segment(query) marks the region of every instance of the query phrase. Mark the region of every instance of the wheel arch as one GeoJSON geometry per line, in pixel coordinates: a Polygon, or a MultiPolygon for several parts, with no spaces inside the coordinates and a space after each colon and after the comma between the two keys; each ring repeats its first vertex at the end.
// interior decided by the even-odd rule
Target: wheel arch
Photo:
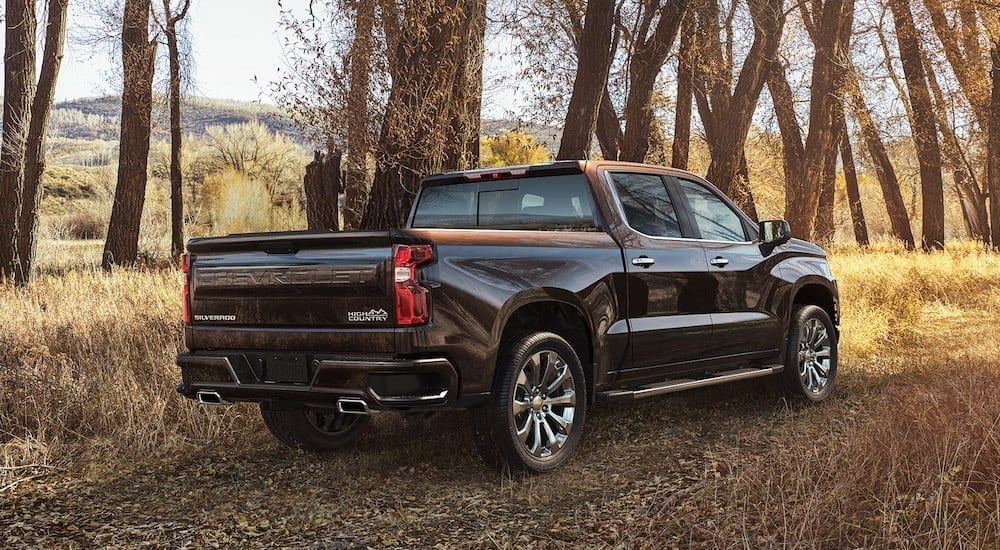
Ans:
{"type": "Polygon", "coordinates": [[[508,305],[498,317],[494,329],[494,341],[498,343],[493,362],[493,387],[496,387],[496,378],[500,361],[504,359],[505,350],[526,334],[537,332],[552,332],[564,338],[577,353],[581,362],[586,379],[588,403],[594,402],[596,374],[593,323],[584,309],[571,293],[550,289],[537,289],[538,292],[530,291],[522,294],[509,301],[508,305]]]}
{"type": "Polygon", "coordinates": [[[799,284],[794,291],[790,306],[789,319],[795,307],[799,305],[815,305],[820,307],[826,311],[837,330],[839,337],[839,311],[836,291],[830,287],[827,281],[821,279],[819,280],[806,280],[799,284]]]}

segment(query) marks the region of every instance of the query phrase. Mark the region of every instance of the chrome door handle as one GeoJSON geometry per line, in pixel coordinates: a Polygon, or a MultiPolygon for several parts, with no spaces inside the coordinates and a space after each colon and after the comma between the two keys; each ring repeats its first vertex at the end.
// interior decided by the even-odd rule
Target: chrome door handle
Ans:
{"type": "Polygon", "coordinates": [[[647,268],[655,264],[655,259],[645,256],[642,256],[632,259],[631,263],[636,266],[647,268]]]}
{"type": "Polygon", "coordinates": [[[719,257],[715,257],[708,262],[715,267],[725,267],[729,262],[728,258],[719,257]]]}

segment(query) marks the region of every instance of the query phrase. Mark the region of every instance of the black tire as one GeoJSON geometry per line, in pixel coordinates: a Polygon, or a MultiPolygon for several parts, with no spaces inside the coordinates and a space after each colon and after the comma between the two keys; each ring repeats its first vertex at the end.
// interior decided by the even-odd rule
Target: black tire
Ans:
{"type": "Polygon", "coordinates": [[[472,411],[473,434],[479,452],[489,465],[505,471],[542,473],[557,469],[573,455],[582,435],[586,414],[587,389],[585,376],[579,357],[566,340],[553,333],[541,332],[525,336],[504,353],[498,365],[492,393],[488,402],[472,411]],[[518,437],[518,425],[524,425],[524,440],[518,437]],[[533,388],[539,388],[536,395],[533,388]]]}
{"type": "Polygon", "coordinates": [[[833,392],[838,360],[838,344],[836,330],[827,312],[820,307],[813,305],[799,305],[794,308],[789,329],[784,370],[782,374],[783,385],[787,394],[803,400],[808,403],[818,403],[828,399],[833,392]],[[810,327],[816,327],[815,337],[810,338],[810,327]],[[821,377],[825,371],[826,378],[821,377]],[[812,373],[810,374],[810,360],[812,373]]]}
{"type": "Polygon", "coordinates": [[[315,451],[329,451],[339,449],[349,445],[362,434],[369,425],[370,419],[369,415],[362,415],[339,413],[332,409],[305,408],[272,410],[262,403],[261,412],[265,424],[277,440],[289,447],[315,451]]]}

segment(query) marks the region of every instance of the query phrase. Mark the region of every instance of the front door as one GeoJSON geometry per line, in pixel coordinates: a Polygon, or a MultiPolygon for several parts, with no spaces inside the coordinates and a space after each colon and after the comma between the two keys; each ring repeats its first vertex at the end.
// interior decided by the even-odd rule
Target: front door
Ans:
{"type": "Polygon", "coordinates": [[[744,359],[773,355],[779,349],[784,335],[776,312],[776,304],[767,302],[774,297],[773,286],[779,283],[778,277],[772,274],[778,260],[775,254],[763,255],[754,230],[729,202],[709,186],[693,180],[677,178],[675,192],[680,194],[688,210],[691,225],[704,249],[713,281],[712,316],[714,327],[714,350],[716,355],[744,359]]]}
{"type": "Polygon", "coordinates": [[[632,362],[620,372],[620,381],[657,377],[682,371],[705,359],[712,347],[712,300],[716,293],[716,279],[709,273],[704,251],[698,242],[684,238],[684,224],[675,207],[677,196],[667,188],[667,176],[654,173],[616,171],[608,173],[608,178],[616,191],[628,226],[620,232],[627,275],[629,324],[632,362]]]}

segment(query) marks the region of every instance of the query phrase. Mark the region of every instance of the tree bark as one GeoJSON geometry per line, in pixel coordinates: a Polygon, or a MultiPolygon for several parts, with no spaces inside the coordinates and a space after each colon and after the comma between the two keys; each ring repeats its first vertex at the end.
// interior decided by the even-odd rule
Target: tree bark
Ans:
{"type": "Polygon", "coordinates": [[[626,123],[623,141],[621,145],[621,160],[644,163],[650,147],[650,137],[653,114],[652,93],[658,76],[675,40],[687,7],[689,0],[670,0],[665,6],[657,10],[658,1],[647,2],[647,11],[651,20],[654,13],[659,12],[659,20],[649,39],[644,38],[648,32],[645,23],[639,31],[639,39],[633,51],[629,68],[629,87],[624,112],[626,123]]]}
{"type": "Polygon", "coordinates": [[[35,255],[36,238],[39,215],[38,209],[41,202],[44,189],[41,180],[45,167],[44,148],[47,128],[65,43],[68,0],[48,0],[45,38],[36,95],[33,100],[27,139],[24,179],[23,199],[18,219],[17,254],[20,266],[15,273],[15,282],[23,283],[30,279],[35,255]]]}
{"type": "Polygon", "coordinates": [[[986,198],[975,179],[975,173],[967,161],[960,141],[948,119],[944,95],[938,83],[933,67],[928,63],[927,68],[928,83],[933,96],[935,117],[941,136],[941,148],[944,160],[952,172],[955,189],[960,201],[968,236],[985,243],[989,243],[989,227],[986,198]]]}
{"type": "MultiPolygon", "coordinates": [[[[841,121],[838,120],[835,111],[832,124],[832,140],[830,145],[827,149],[823,164],[816,215],[815,217],[813,238],[818,242],[828,244],[834,241],[836,231],[835,220],[836,176],[837,158],[840,146],[840,140],[844,138],[840,132],[841,121]]],[[[842,118],[842,104],[840,104],[840,110],[842,118]]]]}
{"type": "Polygon", "coordinates": [[[179,13],[173,14],[171,9],[170,0],[163,0],[165,23],[165,32],[168,47],[169,83],[170,152],[170,171],[169,175],[171,195],[171,256],[177,258],[184,252],[183,199],[182,174],[181,169],[182,153],[181,108],[180,100],[182,79],[176,24],[185,17],[190,5],[190,0],[184,0],[179,13]]]}
{"type": "Polygon", "coordinates": [[[849,135],[847,129],[845,116],[842,111],[839,119],[841,126],[840,130],[842,137],[840,144],[840,151],[843,167],[854,236],[858,245],[864,247],[869,244],[869,237],[861,199],[857,174],[849,135]]]}
{"type": "Polygon", "coordinates": [[[348,71],[349,88],[346,100],[347,111],[346,115],[347,139],[346,175],[344,184],[345,206],[343,215],[345,229],[357,228],[361,220],[369,192],[368,169],[368,159],[371,147],[370,137],[369,101],[372,66],[373,33],[375,22],[375,0],[359,0],[355,6],[354,34],[348,56],[350,66],[348,71]]]}
{"type": "Polygon", "coordinates": [[[864,141],[874,164],[876,175],[880,185],[889,218],[893,236],[902,242],[908,251],[916,247],[909,219],[897,177],[878,129],[865,102],[858,83],[856,73],[852,67],[846,71],[846,92],[849,98],[853,113],[860,127],[864,141]]]}
{"type": "Polygon", "coordinates": [[[432,0],[414,0],[408,4],[400,22],[397,51],[393,56],[394,76],[388,99],[379,141],[372,191],[360,226],[365,229],[385,229],[402,226],[423,175],[443,169],[447,165],[450,150],[466,145],[455,143],[452,125],[456,108],[462,108],[453,96],[456,87],[455,80],[467,78],[468,72],[460,69],[467,51],[460,45],[460,31],[466,28],[472,1],[462,4],[461,9],[442,5],[432,0]]]}
{"type": "Polygon", "coordinates": [[[922,234],[921,241],[923,250],[940,249],[944,247],[945,230],[944,225],[944,204],[941,153],[938,140],[933,106],[928,88],[923,59],[917,32],[907,0],[886,0],[893,14],[899,49],[900,57],[909,94],[912,111],[911,125],[920,168],[922,207],[922,234]]]}
{"type": "Polygon", "coordinates": [[[125,0],[122,36],[123,87],[118,179],[108,232],[102,259],[102,267],[109,271],[113,265],[133,265],[137,261],[139,232],[147,178],[147,161],[150,141],[152,96],[152,85],[156,52],[156,42],[150,40],[148,32],[150,13],[150,0],[125,0]]]}
{"type": "Polygon", "coordinates": [[[987,153],[988,173],[987,179],[990,207],[991,242],[994,250],[1000,250],[1000,42],[994,39],[991,49],[991,94],[988,127],[988,149],[987,153]]]}
{"type": "Polygon", "coordinates": [[[600,104],[596,133],[602,153],[603,158],[607,160],[618,160],[621,143],[624,138],[618,114],[615,107],[606,84],[600,104]]]}
{"type": "Polygon", "coordinates": [[[324,154],[316,150],[314,161],[307,165],[304,180],[304,189],[306,200],[307,223],[310,230],[339,230],[338,196],[340,192],[341,162],[342,155],[340,151],[332,151],[324,154]]]}
{"type": "Polygon", "coordinates": [[[689,11],[682,24],[680,44],[678,53],[677,94],[675,113],[674,136],[672,147],[672,156],[671,163],[673,167],[686,170],[688,166],[689,157],[694,78],[694,14],[689,11]]]}
{"type": "Polygon", "coordinates": [[[990,94],[986,76],[989,71],[986,65],[986,59],[978,44],[980,32],[976,22],[975,12],[966,6],[959,6],[961,26],[949,24],[947,18],[942,0],[923,0],[935,33],[942,45],[945,56],[963,93],[970,105],[981,129],[988,129],[990,94]],[[963,49],[963,44],[969,47],[963,49]]]}
{"type": "Polygon", "coordinates": [[[35,73],[36,56],[35,47],[36,21],[34,0],[6,0],[5,9],[4,90],[2,147],[0,147],[0,279],[17,277],[20,267],[17,251],[19,216],[23,198],[27,142],[32,104],[36,90],[35,73]]]}
{"type": "Polygon", "coordinates": [[[613,0],[591,0],[587,4],[583,33],[579,42],[577,71],[564,125],[559,149],[556,159],[587,159],[590,155],[591,138],[595,133],[600,103],[606,84],[611,62],[612,24],[613,16],[613,0]]]}
{"type": "Polygon", "coordinates": [[[486,0],[465,0],[466,14],[462,40],[460,44],[458,75],[454,80],[453,99],[454,103],[451,126],[452,136],[449,142],[446,163],[448,169],[467,169],[477,167],[480,157],[479,148],[482,102],[482,82],[486,19],[486,0]]]}
{"type": "Polygon", "coordinates": [[[785,19],[782,0],[748,0],[751,16],[754,22],[754,38],[739,74],[734,88],[730,88],[731,75],[730,71],[731,59],[723,51],[720,38],[719,11],[717,0],[708,0],[704,4],[700,18],[705,22],[699,34],[699,45],[704,44],[704,59],[699,61],[703,75],[699,93],[705,95],[698,100],[699,110],[709,141],[711,156],[707,179],[716,185],[745,211],[756,219],[756,211],[748,181],[740,176],[741,166],[745,165],[744,147],[755,108],[765,81],[766,73],[777,53],[785,19]],[[709,125],[713,131],[706,131],[709,125]]]}
{"type": "Polygon", "coordinates": [[[815,52],[811,78],[809,115],[809,130],[804,145],[804,159],[801,179],[786,182],[785,215],[796,235],[806,239],[813,238],[825,175],[824,167],[828,161],[835,162],[836,146],[834,142],[834,113],[838,107],[836,88],[841,76],[841,53],[847,51],[854,11],[854,0],[826,0],[814,15],[816,26],[814,37],[815,52]]]}

